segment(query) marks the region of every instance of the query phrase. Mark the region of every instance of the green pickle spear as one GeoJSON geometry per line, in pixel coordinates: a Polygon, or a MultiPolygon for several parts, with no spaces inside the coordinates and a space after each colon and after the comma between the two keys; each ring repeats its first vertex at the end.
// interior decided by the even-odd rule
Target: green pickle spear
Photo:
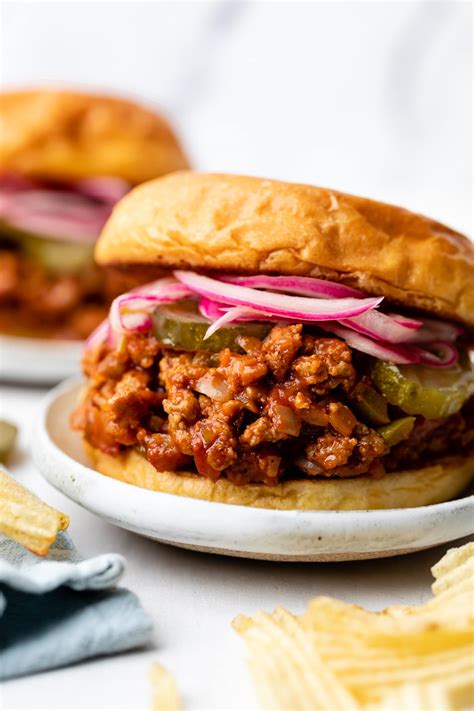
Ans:
{"type": "Polygon", "coordinates": [[[391,448],[403,440],[407,439],[412,432],[415,422],[415,417],[403,417],[405,418],[400,418],[381,427],[377,431],[391,448]]]}
{"type": "Polygon", "coordinates": [[[435,419],[449,416],[460,410],[463,405],[474,391],[474,373],[468,358],[463,358],[455,365],[446,368],[420,365],[398,365],[377,360],[371,371],[371,377],[374,384],[390,404],[397,406],[409,415],[421,415],[428,419],[435,419]]]}
{"type": "Polygon", "coordinates": [[[0,420],[0,463],[6,463],[6,462],[14,447],[18,431],[16,426],[4,420],[0,420]]]}
{"type": "Polygon", "coordinates": [[[195,302],[189,301],[183,301],[176,304],[161,306],[153,313],[153,333],[162,344],[169,347],[187,351],[203,351],[216,353],[226,348],[238,353],[243,353],[237,342],[237,338],[241,336],[250,336],[262,339],[271,331],[271,324],[256,322],[224,326],[208,338],[204,339],[205,334],[210,324],[198,311],[195,302]]]}

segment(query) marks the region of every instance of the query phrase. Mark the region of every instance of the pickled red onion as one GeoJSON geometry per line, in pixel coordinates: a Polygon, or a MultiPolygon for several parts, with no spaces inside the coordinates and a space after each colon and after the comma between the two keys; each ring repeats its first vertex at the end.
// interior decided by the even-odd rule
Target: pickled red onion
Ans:
{"type": "Polygon", "coordinates": [[[323,329],[331,332],[342,339],[352,348],[381,360],[388,361],[399,364],[412,364],[421,362],[419,356],[413,352],[411,348],[398,345],[394,345],[378,342],[368,337],[350,329],[335,323],[320,325],[323,329]]]}
{"type": "Polygon", "coordinates": [[[142,332],[150,329],[152,322],[152,314],[157,305],[174,302],[186,298],[192,293],[187,287],[172,279],[166,277],[160,280],[117,297],[112,303],[109,315],[110,324],[113,331],[117,333],[134,332],[142,332]]]}
{"type": "Polygon", "coordinates": [[[94,242],[108,218],[115,202],[123,196],[130,186],[118,178],[95,178],[68,184],[64,183],[53,184],[25,179],[20,176],[3,174],[0,178],[0,219],[8,226],[20,231],[34,234],[44,238],[55,239],[62,241],[79,241],[94,242]]]}
{"type": "Polygon", "coordinates": [[[274,291],[280,291],[309,297],[313,296],[321,298],[340,298],[353,297],[360,298],[366,295],[362,292],[353,288],[333,281],[310,277],[292,276],[270,276],[266,275],[244,276],[223,275],[218,277],[218,280],[237,285],[274,291]]]}
{"type": "Polygon", "coordinates": [[[370,298],[346,298],[329,300],[270,293],[224,282],[192,272],[179,270],[174,272],[174,277],[193,291],[211,300],[217,300],[230,305],[248,307],[277,317],[297,319],[312,322],[332,320],[356,316],[378,306],[384,297],[370,298]]]}
{"type": "MultiPolygon", "coordinates": [[[[157,305],[197,296],[199,312],[211,322],[204,338],[209,337],[225,324],[247,321],[276,321],[312,323],[344,340],[354,349],[380,359],[400,364],[419,363],[434,366],[449,366],[457,360],[457,349],[448,342],[462,333],[459,327],[427,319],[423,321],[395,314],[387,315],[374,310],[382,299],[349,297],[333,298],[296,297],[291,295],[262,291],[228,281],[229,277],[213,279],[192,272],[176,271],[174,277],[166,277],[114,299],[109,316],[110,334],[146,331],[151,329],[153,312],[157,305]],[[428,332],[446,336],[428,340],[428,332]],[[426,342],[427,346],[423,348],[416,344],[426,342]]],[[[253,283],[267,289],[269,281],[255,278],[253,283]]],[[[292,287],[286,280],[284,289],[289,291],[292,287]]],[[[304,287],[308,294],[312,289],[307,282],[304,287]]],[[[104,336],[104,330],[91,341],[104,336]]],[[[321,286],[317,283],[314,288],[322,292],[321,286]]],[[[252,277],[241,277],[247,282],[252,277]]],[[[300,282],[297,288],[304,289],[300,282]]],[[[279,285],[283,291],[283,281],[279,285]]]]}

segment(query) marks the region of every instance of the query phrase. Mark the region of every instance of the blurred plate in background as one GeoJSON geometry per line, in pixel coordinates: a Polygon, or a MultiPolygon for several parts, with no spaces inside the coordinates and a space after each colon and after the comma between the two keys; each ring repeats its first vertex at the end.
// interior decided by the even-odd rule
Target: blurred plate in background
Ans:
{"type": "Polygon", "coordinates": [[[0,340],[0,381],[42,385],[54,384],[80,372],[80,361],[83,348],[83,343],[79,341],[53,340],[8,336],[1,335],[0,340]]]}

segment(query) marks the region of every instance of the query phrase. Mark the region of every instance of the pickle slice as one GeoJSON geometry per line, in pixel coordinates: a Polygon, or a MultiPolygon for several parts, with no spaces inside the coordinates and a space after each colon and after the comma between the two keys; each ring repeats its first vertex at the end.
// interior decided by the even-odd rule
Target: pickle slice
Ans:
{"type": "Polygon", "coordinates": [[[390,422],[387,409],[387,401],[383,395],[362,380],[357,385],[351,395],[351,400],[356,411],[366,422],[376,425],[383,425],[390,422]]]}
{"type": "Polygon", "coordinates": [[[71,274],[75,274],[80,272],[93,263],[93,245],[78,243],[69,243],[39,238],[29,238],[24,240],[22,245],[24,252],[44,266],[48,271],[71,274]]]}
{"type": "Polygon", "coordinates": [[[416,365],[397,365],[377,360],[371,371],[372,382],[391,404],[397,406],[409,415],[421,415],[428,419],[435,419],[449,416],[459,411],[466,401],[474,391],[474,372],[468,358],[459,361],[456,365],[446,368],[416,365]]]}
{"type": "Polygon", "coordinates": [[[17,427],[9,422],[0,419],[0,463],[6,463],[13,449],[17,435],[17,427]]]}
{"type": "Polygon", "coordinates": [[[162,344],[169,347],[187,351],[202,351],[216,353],[226,348],[238,353],[244,353],[237,343],[238,336],[250,336],[262,339],[268,334],[272,325],[260,322],[252,322],[235,325],[230,324],[225,326],[204,341],[205,334],[210,324],[198,311],[196,302],[184,300],[171,305],[161,306],[153,313],[153,333],[162,344]]]}
{"type": "Polygon", "coordinates": [[[400,418],[381,427],[377,431],[391,448],[400,442],[408,438],[412,431],[415,423],[415,417],[403,417],[405,418],[400,418]]]}
{"type": "Polygon", "coordinates": [[[66,242],[18,230],[2,222],[0,226],[0,232],[20,246],[24,253],[39,263],[49,271],[64,274],[78,273],[88,266],[93,263],[93,255],[94,245],[87,242],[66,242]]]}

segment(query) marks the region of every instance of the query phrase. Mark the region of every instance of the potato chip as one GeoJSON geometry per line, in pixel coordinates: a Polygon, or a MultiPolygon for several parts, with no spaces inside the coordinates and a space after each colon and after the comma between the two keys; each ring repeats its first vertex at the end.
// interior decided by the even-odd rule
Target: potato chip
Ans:
{"type": "Polygon", "coordinates": [[[339,708],[396,710],[447,711],[474,705],[474,543],[450,551],[434,568],[433,598],[419,607],[394,606],[380,612],[370,612],[360,607],[325,597],[312,600],[306,613],[297,618],[281,608],[270,615],[259,613],[253,618],[238,618],[234,625],[246,642],[250,655],[250,664],[263,708],[320,709],[326,711],[339,708]]]}
{"type": "Polygon", "coordinates": [[[383,697],[382,701],[374,707],[367,706],[363,711],[441,711],[444,709],[450,709],[451,705],[444,689],[439,685],[431,685],[406,684],[398,687],[393,691],[383,697]]]}
{"type": "Polygon", "coordinates": [[[69,524],[69,517],[49,506],[7,474],[5,470],[0,467],[0,532],[24,546],[29,550],[38,555],[45,555],[56,538],[58,531],[66,529],[69,524]]]}
{"type": "Polygon", "coordinates": [[[259,613],[253,619],[240,616],[234,621],[233,626],[245,639],[249,655],[249,666],[254,677],[262,709],[300,709],[306,711],[317,709],[324,709],[334,711],[351,711],[357,708],[354,700],[337,679],[330,669],[323,664],[317,648],[311,635],[307,633],[299,619],[284,609],[279,607],[273,614],[259,613]]]}
{"type": "Polygon", "coordinates": [[[158,663],[154,663],[151,668],[150,673],[150,678],[152,685],[152,711],[180,711],[181,707],[180,699],[177,687],[174,679],[170,672],[158,663]]]}

